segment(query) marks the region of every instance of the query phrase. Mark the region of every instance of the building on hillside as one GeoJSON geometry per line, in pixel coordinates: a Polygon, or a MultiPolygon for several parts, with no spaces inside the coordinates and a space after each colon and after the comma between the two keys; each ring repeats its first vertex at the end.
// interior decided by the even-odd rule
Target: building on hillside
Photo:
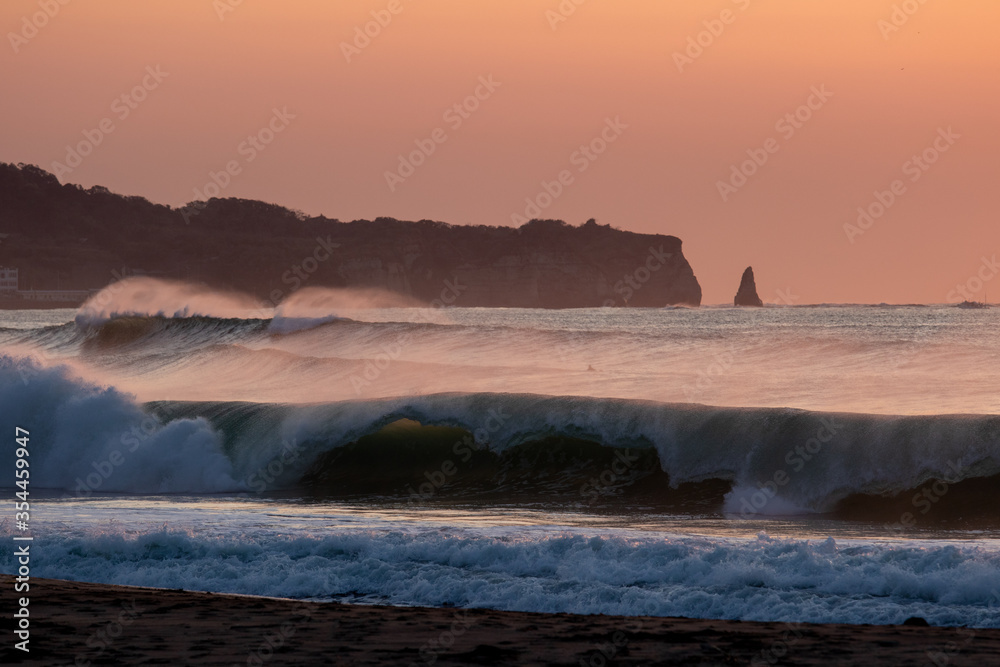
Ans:
{"type": "Polygon", "coordinates": [[[0,267],[0,292],[16,292],[19,286],[18,269],[14,268],[0,267]]]}
{"type": "Polygon", "coordinates": [[[24,300],[42,302],[71,302],[81,304],[97,290],[27,290],[25,291],[18,291],[17,295],[24,300]]]}

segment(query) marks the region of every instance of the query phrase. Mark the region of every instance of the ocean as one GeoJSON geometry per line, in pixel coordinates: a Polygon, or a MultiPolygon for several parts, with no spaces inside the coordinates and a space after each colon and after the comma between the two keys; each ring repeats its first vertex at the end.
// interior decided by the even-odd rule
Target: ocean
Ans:
{"type": "MultiPolygon", "coordinates": [[[[15,426],[30,431],[32,576],[349,603],[776,621],[890,624],[918,615],[933,624],[1000,629],[1000,309],[964,310],[949,306],[839,306],[557,310],[304,307],[252,312],[222,295],[164,307],[130,307],[128,316],[105,309],[0,312],[0,398],[4,419],[3,470],[14,471],[15,426]]],[[[14,516],[0,516],[0,572],[15,573],[14,516]]],[[[0,485],[13,501],[13,472],[0,475],[0,485]]]]}

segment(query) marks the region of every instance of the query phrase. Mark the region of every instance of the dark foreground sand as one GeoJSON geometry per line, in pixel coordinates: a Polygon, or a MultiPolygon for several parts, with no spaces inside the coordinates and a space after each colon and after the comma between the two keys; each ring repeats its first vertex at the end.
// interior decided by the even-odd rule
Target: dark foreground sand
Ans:
{"type": "Polygon", "coordinates": [[[15,599],[12,577],[1,575],[4,625],[0,664],[69,665],[432,665],[734,665],[739,664],[856,665],[1000,665],[1000,631],[896,626],[804,625],[678,619],[540,614],[470,610],[307,604],[284,600],[32,579],[30,595],[30,655],[14,649],[10,623],[15,599]]]}

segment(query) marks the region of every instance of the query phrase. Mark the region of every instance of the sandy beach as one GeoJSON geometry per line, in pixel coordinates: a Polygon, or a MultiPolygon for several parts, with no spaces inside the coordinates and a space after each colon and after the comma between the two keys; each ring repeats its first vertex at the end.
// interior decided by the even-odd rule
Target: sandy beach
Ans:
{"type": "MultiPolygon", "coordinates": [[[[1000,630],[924,627],[787,624],[669,618],[586,616],[456,609],[367,606],[295,602],[290,600],[31,579],[30,655],[14,649],[10,631],[0,653],[2,664],[49,665],[171,664],[176,665],[567,665],[725,665],[748,664],[985,665],[1000,655],[1000,630]]],[[[0,575],[5,609],[13,609],[13,580],[0,575]]]]}

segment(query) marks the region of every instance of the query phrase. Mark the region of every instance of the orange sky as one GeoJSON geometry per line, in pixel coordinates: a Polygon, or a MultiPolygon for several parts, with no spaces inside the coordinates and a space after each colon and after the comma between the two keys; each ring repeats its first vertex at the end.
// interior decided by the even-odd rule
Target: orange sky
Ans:
{"type": "Polygon", "coordinates": [[[814,0],[583,0],[463,0],[86,0],[3,0],[0,17],[6,43],[0,50],[0,161],[34,163],[52,171],[89,132],[101,142],[61,179],[177,205],[192,200],[229,161],[239,169],[220,195],[261,199],[344,220],[382,216],[480,224],[507,224],[565,170],[571,178],[542,214],[578,224],[591,217],[624,229],[678,235],[704,289],[706,303],[730,302],[746,265],[754,265],[761,298],[775,303],[781,290],[796,302],[946,302],[960,283],[1000,296],[1000,281],[982,263],[1000,251],[1000,132],[1000,39],[1000,4],[993,0],[814,0]],[[434,150],[412,174],[389,187],[385,173],[440,128],[434,150]],[[856,228],[859,205],[868,208],[898,180],[894,203],[865,229],[856,228]],[[738,188],[719,192],[749,151],[765,162],[738,188]],[[275,108],[293,115],[261,150],[243,142],[271,124],[275,108]],[[575,151],[599,137],[609,118],[620,120],[612,142],[592,160],[575,151]],[[344,49],[373,18],[372,11],[392,18],[364,48],[344,49]],[[804,123],[775,125],[825,87],[832,96],[801,112],[804,123]],[[479,90],[467,118],[444,113],[479,90]],[[120,99],[145,81],[141,102],[120,99]],[[678,58],[700,33],[704,48],[678,58]],[[934,164],[905,164],[926,150],[934,164]],[[491,93],[478,80],[491,76],[499,85],[491,93]]]}

